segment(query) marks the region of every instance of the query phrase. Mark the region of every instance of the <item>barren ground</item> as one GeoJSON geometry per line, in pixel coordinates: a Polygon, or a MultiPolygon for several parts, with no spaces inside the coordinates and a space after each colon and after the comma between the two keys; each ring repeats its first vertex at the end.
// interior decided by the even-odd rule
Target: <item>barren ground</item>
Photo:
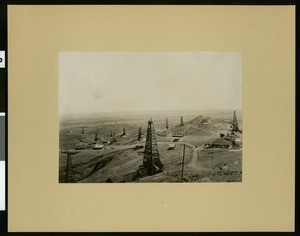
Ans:
{"type": "MultiPolygon", "coordinates": [[[[164,117],[153,117],[154,126],[157,136],[158,145],[161,161],[164,165],[164,172],[151,176],[147,176],[137,180],[134,182],[181,182],[181,176],[183,149],[183,145],[186,145],[183,180],[185,182],[238,182],[242,181],[242,151],[214,150],[207,151],[202,149],[203,144],[210,142],[218,138],[220,133],[229,133],[229,122],[232,118],[232,111],[220,112],[204,115],[212,117],[213,121],[207,124],[202,124],[195,118],[202,114],[184,115],[185,124],[183,127],[179,127],[180,114],[168,117],[170,128],[167,135],[164,117]],[[173,132],[180,132],[186,134],[176,144],[175,150],[167,150],[170,143],[174,143],[172,135],[173,132]]],[[[143,149],[134,150],[137,145],[145,145],[145,136],[147,125],[147,117],[126,117],[100,118],[94,119],[66,119],[60,122],[60,150],[74,150],[80,139],[90,142],[94,140],[95,134],[95,130],[98,129],[98,137],[107,140],[110,136],[111,131],[115,132],[117,142],[110,145],[107,145],[105,149],[97,150],[79,150],[79,153],[72,156],[74,175],[76,182],[89,183],[95,183],[104,182],[109,178],[114,182],[119,182],[124,181],[124,176],[130,172],[137,170],[143,159],[143,149]],[[137,141],[138,127],[142,125],[143,133],[143,140],[137,141]],[[125,126],[127,135],[121,137],[123,130],[125,126]],[[85,134],[80,133],[84,125],[85,134]]],[[[64,170],[66,162],[66,154],[60,152],[59,157],[59,176],[60,182],[64,182],[64,170]]],[[[240,127],[243,121],[239,120],[240,127]]]]}

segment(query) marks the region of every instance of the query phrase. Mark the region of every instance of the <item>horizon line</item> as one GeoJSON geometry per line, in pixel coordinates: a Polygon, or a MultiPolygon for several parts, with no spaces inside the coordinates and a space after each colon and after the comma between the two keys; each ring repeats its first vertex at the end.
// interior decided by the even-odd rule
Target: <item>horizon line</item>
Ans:
{"type": "Polygon", "coordinates": [[[107,113],[105,114],[112,113],[126,113],[143,112],[159,112],[163,111],[167,112],[174,111],[217,111],[221,110],[232,111],[242,111],[242,108],[238,109],[231,109],[228,108],[224,109],[180,109],[174,110],[176,109],[168,110],[164,109],[152,110],[141,110],[123,111],[104,111],[100,112],[80,113],[73,113],[63,114],[59,114],[59,116],[63,116],[78,115],[83,115],[98,114],[107,113]]]}

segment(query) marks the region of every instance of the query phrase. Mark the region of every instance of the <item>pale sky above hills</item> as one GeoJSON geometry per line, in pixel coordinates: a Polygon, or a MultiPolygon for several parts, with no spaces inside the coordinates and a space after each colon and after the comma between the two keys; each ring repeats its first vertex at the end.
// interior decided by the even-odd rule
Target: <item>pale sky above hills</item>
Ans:
{"type": "Polygon", "coordinates": [[[242,52],[237,52],[59,52],[59,109],[60,115],[68,114],[109,112],[120,111],[175,110],[227,109],[242,110],[242,52]]]}

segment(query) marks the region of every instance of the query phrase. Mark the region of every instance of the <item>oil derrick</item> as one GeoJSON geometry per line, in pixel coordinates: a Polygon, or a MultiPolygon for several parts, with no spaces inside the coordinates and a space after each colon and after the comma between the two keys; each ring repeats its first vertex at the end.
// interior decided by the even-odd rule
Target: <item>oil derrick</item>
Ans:
{"type": "Polygon", "coordinates": [[[97,129],[95,133],[95,137],[94,141],[97,141],[98,139],[98,131],[97,129]]]}
{"type": "Polygon", "coordinates": [[[85,139],[85,131],[83,126],[82,128],[80,140],[80,142],[83,142],[85,139]]]}
{"type": "Polygon", "coordinates": [[[70,153],[68,153],[67,156],[67,160],[65,170],[65,182],[68,183],[75,183],[75,180],[73,174],[73,170],[72,161],[71,157],[72,158],[70,153]]]}
{"type": "Polygon", "coordinates": [[[180,126],[180,127],[184,126],[183,117],[181,115],[180,126]]]}
{"type": "Polygon", "coordinates": [[[140,126],[138,130],[138,140],[141,141],[142,139],[142,127],[140,126]]]}
{"type": "Polygon", "coordinates": [[[152,120],[149,120],[148,123],[147,133],[145,146],[143,164],[144,168],[146,168],[147,174],[148,175],[152,175],[161,172],[163,169],[163,165],[160,160],[158,149],[155,132],[154,127],[152,120]]]}
{"type": "Polygon", "coordinates": [[[166,117],[166,138],[169,134],[169,128],[168,119],[166,117]]]}
{"type": "Polygon", "coordinates": [[[124,126],[123,128],[123,134],[121,135],[126,135],[126,131],[124,126]]]}
{"type": "Polygon", "coordinates": [[[232,127],[232,131],[238,132],[239,130],[238,123],[236,115],[236,113],[234,110],[233,118],[232,127]]]}
{"type": "Polygon", "coordinates": [[[110,136],[109,140],[111,143],[116,142],[115,134],[116,133],[111,131],[111,138],[110,136]]]}

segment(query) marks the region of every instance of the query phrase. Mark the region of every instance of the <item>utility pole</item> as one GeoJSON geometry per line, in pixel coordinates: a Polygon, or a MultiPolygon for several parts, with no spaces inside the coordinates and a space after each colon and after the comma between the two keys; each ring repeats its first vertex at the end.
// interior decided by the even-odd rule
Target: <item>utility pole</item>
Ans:
{"type": "Polygon", "coordinates": [[[183,182],[183,177],[184,165],[185,151],[185,145],[184,143],[183,153],[182,166],[181,178],[181,182],[183,182]]]}

